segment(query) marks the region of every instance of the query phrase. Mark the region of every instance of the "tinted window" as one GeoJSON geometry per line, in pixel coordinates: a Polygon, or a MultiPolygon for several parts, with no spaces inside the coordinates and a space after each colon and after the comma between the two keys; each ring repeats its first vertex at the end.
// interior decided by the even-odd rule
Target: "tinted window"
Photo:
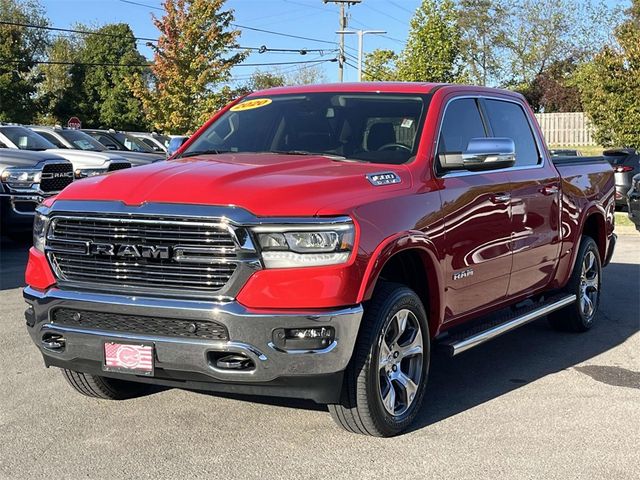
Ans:
{"type": "Polygon", "coordinates": [[[486,100],[486,106],[488,117],[493,133],[493,137],[505,137],[510,138],[514,141],[516,149],[516,166],[524,166],[535,165],[539,163],[540,158],[531,128],[524,111],[521,106],[515,103],[507,102],[496,100],[486,100]]]}
{"type": "Polygon", "coordinates": [[[97,140],[100,143],[106,147],[111,150],[125,150],[124,146],[119,145],[118,143],[111,139],[106,135],[99,132],[86,132],[91,136],[97,140]]]}
{"type": "Polygon", "coordinates": [[[184,155],[209,151],[290,153],[298,155],[307,154],[335,155],[366,162],[400,164],[411,160],[417,151],[419,134],[427,108],[428,98],[422,96],[398,94],[336,93],[317,92],[254,98],[248,98],[225,113],[218,119],[189,146],[184,155]]]}
{"type": "Polygon", "coordinates": [[[438,153],[452,153],[461,154],[466,150],[470,140],[474,138],[486,137],[485,129],[475,99],[461,99],[459,100],[454,100],[448,104],[442,124],[438,149],[438,153]]]}
{"type": "Polygon", "coordinates": [[[24,127],[18,126],[9,126],[5,127],[1,127],[0,132],[4,134],[17,148],[24,150],[43,150],[55,148],[57,147],[38,134],[24,127]]]}
{"type": "Polygon", "coordinates": [[[58,133],[65,138],[65,139],[73,144],[75,149],[85,150],[92,151],[101,151],[105,150],[105,146],[99,142],[89,135],[81,131],[75,130],[63,130],[58,133]]]}
{"type": "Polygon", "coordinates": [[[47,140],[53,144],[58,148],[67,148],[63,143],[52,134],[48,132],[38,131],[36,131],[37,134],[43,137],[47,140]]]}

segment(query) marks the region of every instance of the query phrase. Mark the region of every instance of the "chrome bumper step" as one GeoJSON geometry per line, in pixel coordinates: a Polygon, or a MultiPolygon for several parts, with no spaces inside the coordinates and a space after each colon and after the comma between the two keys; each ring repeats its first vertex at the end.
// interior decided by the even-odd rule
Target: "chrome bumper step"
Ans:
{"type": "Polygon", "coordinates": [[[577,297],[574,295],[560,294],[549,298],[542,302],[529,305],[508,313],[494,317],[469,329],[444,337],[439,343],[452,357],[483,343],[540,318],[575,302],[577,297]]]}

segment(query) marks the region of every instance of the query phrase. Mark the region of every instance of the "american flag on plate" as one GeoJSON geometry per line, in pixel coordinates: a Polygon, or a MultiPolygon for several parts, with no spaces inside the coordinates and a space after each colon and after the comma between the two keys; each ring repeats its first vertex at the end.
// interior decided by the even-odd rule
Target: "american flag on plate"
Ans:
{"type": "Polygon", "coordinates": [[[153,347],[149,345],[119,344],[118,343],[108,342],[104,344],[105,360],[105,370],[124,371],[128,371],[132,373],[149,373],[153,372],[153,347]]]}

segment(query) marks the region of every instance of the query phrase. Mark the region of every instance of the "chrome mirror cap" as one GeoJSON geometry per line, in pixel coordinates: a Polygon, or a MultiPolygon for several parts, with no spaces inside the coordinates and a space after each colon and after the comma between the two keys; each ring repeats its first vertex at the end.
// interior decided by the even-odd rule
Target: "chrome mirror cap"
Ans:
{"type": "Polygon", "coordinates": [[[468,170],[488,170],[512,167],[515,163],[516,157],[514,140],[508,138],[474,138],[470,140],[466,150],[462,155],[463,167],[468,170]]]}

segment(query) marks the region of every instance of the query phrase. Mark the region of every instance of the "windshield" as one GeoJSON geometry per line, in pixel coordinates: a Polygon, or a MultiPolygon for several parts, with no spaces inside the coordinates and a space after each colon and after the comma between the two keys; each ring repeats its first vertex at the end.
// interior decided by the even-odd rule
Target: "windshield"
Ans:
{"type": "Polygon", "coordinates": [[[124,144],[127,149],[133,151],[138,152],[151,153],[154,151],[140,140],[130,135],[120,132],[117,133],[113,134],[117,140],[124,144]]]}
{"type": "Polygon", "coordinates": [[[203,152],[211,153],[232,152],[269,152],[295,154],[321,154],[374,163],[399,164],[408,162],[415,156],[418,146],[418,140],[428,105],[429,96],[400,94],[360,93],[304,93],[293,95],[279,95],[246,99],[226,112],[195,140],[182,155],[187,156],[203,152]]]}
{"type": "Polygon", "coordinates": [[[0,128],[0,132],[6,136],[16,147],[22,150],[40,150],[53,149],[57,148],[55,145],[36,133],[24,127],[18,126],[5,126],[0,128]]]}
{"type": "Polygon", "coordinates": [[[105,146],[87,134],[83,132],[75,130],[60,130],[58,133],[69,142],[77,149],[89,151],[102,151],[106,150],[105,146]]]}

